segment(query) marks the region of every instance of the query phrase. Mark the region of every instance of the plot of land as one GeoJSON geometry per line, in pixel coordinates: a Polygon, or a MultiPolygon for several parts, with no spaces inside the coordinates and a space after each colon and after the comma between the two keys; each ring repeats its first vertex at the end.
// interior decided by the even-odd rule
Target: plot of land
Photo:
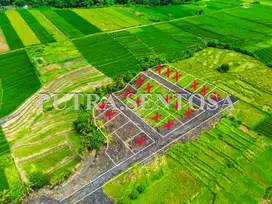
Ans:
{"type": "Polygon", "coordinates": [[[83,18],[78,15],[70,10],[56,10],[57,13],[62,17],[69,23],[74,27],[80,31],[84,34],[86,35],[95,33],[102,32],[97,27],[91,24],[83,18]]]}
{"type": "Polygon", "coordinates": [[[28,55],[40,74],[40,77],[43,82],[47,82],[53,79],[61,74],[68,72],[69,70],[88,65],[88,62],[84,58],[81,53],[77,50],[73,43],[69,41],[65,41],[61,42],[58,42],[45,45],[40,45],[29,48],[27,50],[28,55]]]}
{"type": "Polygon", "coordinates": [[[139,64],[135,56],[129,52],[129,50],[125,48],[112,37],[106,33],[101,35],[91,36],[91,37],[75,40],[74,43],[79,50],[83,55],[86,60],[91,64],[108,76],[113,77],[119,75],[120,73],[132,70],[138,70],[139,64]]]}
{"type": "Polygon", "coordinates": [[[0,26],[7,42],[11,50],[12,50],[24,47],[24,46],[18,35],[14,29],[5,13],[0,13],[0,26]]]}
{"type": "Polygon", "coordinates": [[[73,11],[100,29],[104,31],[113,30],[129,27],[138,25],[143,24],[147,24],[151,22],[147,20],[137,16],[121,8],[100,8],[98,9],[73,9],[73,11]]]}
{"type": "Polygon", "coordinates": [[[5,12],[5,13],[9,19],[9,20],[13,27],[16,32],[25,46],[27,46],[35,44],[40,44],[40,41],[35,34],[24,20],[17,11],[12,10],[5,12]]]}
{"type": "Polygon", "coordinates": [[[2,91],[2,97],[0,109],[1,111],[0,118],[10,113],[15,109],[25,100],[29,97],[36,91],[40,88],[40,82],[36,73],[32,65],[29,60],[27,55],[25,51],[19,51],[0,56],[0,65],[1,63],[0,75],[2,91]]]}
{"type": "Polygon", "coordinates": [[[20,14],[26,22],[42,43],[47,43],[54,42],[55,40],[47,31],[37,20],[29,11],[25,10],[20,10],[19,12],[20,14]]]}
{"type": "Polygon", "coordinates": [[[231,51],[209,48],[198,53],[193,57],[179,62],[173,63],[173,66],[178,67],[182,67],[185,71],[193,74],[216,85],[222,89],[227,91],[231,93],[235,96],[263,110],[264,111],[271,112],[272,108],[270,103],[272,94],[271,89],[267,88],[272,86],[272,70],[256,60],[251,57],[231,51]],[[230,72],[226,75],[223,74],[216,69],[224,63],[228,63],[232,66],[230,72]]]}
{"type": "Polygon", "coordinates": [[[47,31],[51,35],[53,36],[56,41],[63,41],[67,39],[67,37],[52,23],[38,10],[29,10],[29,11],[36,19],[47,31]]]}
{"type": "Polygon", "coordinates": [[[54,10],[42,9],[39,10],[44,14],[47,19],[48,19],[61,31],[70,38],[73,38],[83,36],[83,33],[79,31],[79,30],[74,27],[63,18],[57,14],[54,10]]]}

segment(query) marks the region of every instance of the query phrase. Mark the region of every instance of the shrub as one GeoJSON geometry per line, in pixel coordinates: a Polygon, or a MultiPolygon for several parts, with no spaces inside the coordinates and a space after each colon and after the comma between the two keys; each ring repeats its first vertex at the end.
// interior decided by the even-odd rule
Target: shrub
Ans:
{"type": "Polygon", "coordinates": [[[35,171],[37,170],[30,172],[29,176],[29,180],[32,188],[36,189],[40,188],[44,186],[48,183],[48,176],[45,174],[39,171],[35,171]]]}
{"type": "Polygon", "coordinates": [[[218,69],[218,71],[222,72],[223,73],[227,72],[229,70],[230,66],[228,63],[225,63],[221,65],[218,69]]]}
{"type": "Polygon", "coordinates": [[[139,194],[139,192],[135,189],[133,190],[132,191],[129,195],[129,198],[132,200],[136,200],[138,198],[139,194]]]}

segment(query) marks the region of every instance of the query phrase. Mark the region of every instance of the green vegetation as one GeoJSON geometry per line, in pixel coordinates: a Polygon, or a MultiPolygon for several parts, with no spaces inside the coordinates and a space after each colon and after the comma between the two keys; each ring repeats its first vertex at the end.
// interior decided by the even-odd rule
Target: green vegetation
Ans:
{"type": "Polygon", "coordinates": [[[27,46],[36,44],[40,44],[40,42],[36,35],[35,34],[17,11],[13,10],[12,10],[5,12],[5,13],[9,19],[9,20],[12,25],[14,29],[17,33],[24,45],[27,46]]]}
{"type": "Polygon", "coordinates": [[[29,175],[29,181],[32,187],[32,188],[37,189],[35,188],[40,188],[47,184],[48,183],[48,179],[47,175],[43,173],[40,171],[32,171],[29,175]]]}
{"type": "Polygon", "coordinates": [[[174,67],[182,67],[183,70],[215,85],[231,94],[239,99],[244,101],[266,112],[272,112],[271,99],[272,93],[270,88],[272,85],[272,70],[251,57],[228,50],[224,50],[212,48],[208,48],[200,52],[196,53],[194,57],[174,63],[173,64],[174,67]],[[217,68],[225,63],[231,64],[231,68],[226,75],[217,71],[217,68]]]}
{"type": "Polygon", "coordinates": [[[266,136],[271,137],[272,135],[272,117],[268,118],[262,122],[257,126],[255,130],[259,133],[266,136]]]}
{"type": "Polygon", "coordinates": [[[0,118],[10,113],[15,109],[25,100],[29,97],[40,88],[40,82],[31,63],[30,62],[27,55],[25,51],[19,51],[0,56],[0,61],[1,67],[0,72],[1,86],[3,91],[3,95],[0,108],[1,112],[0,113],[0,118]]]}
{"type": "Polygon", "coordinates": [[[218,71],[223,72],[224,73],[229,71],[230,67],[230,65],[226,63],[222,64],[218,69],[218,71]]]}
{"type": "Polygon", "coordinates": [[[9,144],[6,139],[1,126],[0,127],[0,198],[1,202],[7,200],[7,203],[12,201],[10,200],[19,200],[22,195],[22,191],[21,190],[22,186],[22,182],[19,174],[15,165],[13,158],[10,153],[10,149],[9,144]]]}
{"type": "Polygon", "coordinates": [[[73,11],[83,18],[103,31],[114,30],[138,25],[151,23],[151,22],[136,15],[122,8],[118,8],[112,7],[113,8],[109,8],[87,9],[73,9],[73,11]]]}
{"type": "Polygon", "coordinates": [[[68,159],[67,158],[72,156],[73,154],[69,146],[64,146],[59,148],[55,151],[50,152],[41,156],[37,158],[34,158],[22,163],[21,165],[24,171],[28,174],[32,172],[32,171],[36,171],[45,172],[59,163],[64,159],[68,159]]]}
{"type": "Polygon", "coordinates": [[[267,47],[269,48],[265,48],[258,50],[257,49],[254,53],[257,57],[260,60],[266,63],[268,65],[266,66],[272,67],[272,47],[267,47]]]}
{"type": "Polygon", "coordinates": [[[99,150],[107,141],[107,139],[100,130],[96,127],[92,112],[87,110],[86,107],[83,106],[80,114],[78,118],[74,121],[74,125],[75,129],[80,135],[81,136],[82,148],[80,148],[81,151],[88,150],[99,150]]]}
{"type": "Polygon", "coordinates": [[[97,35],[86,38],[75,40],[74,43],[79,50],[88,61],[91,64],[101,71],[106,75],[111,77],[115,77],[123,72],[138,70],[139,64],[136,58],[130,53],[128,49],[125,48],[116,41],[110,35],[106,34],[97,35]]]}
{"type": "Polygon", "coordinates": [[[82,33],[77,29],[74,27],[64,19],[60,16],[53,10],[45,9],[40,9],[40,10],[46,17],[48,19],[61,31],[70,38],[73,38],[83,36],[83,33],[82,33]]]}
{"type": "Polygon", "coordinates": [[[27,52],[31,60],[35,66],[40,75],[41,81],[45,83],[53,79],[58,76],[67,72],[72,69],[88,65],[88,63],[83,57],[81,53],[79,52],[71,41],[63,41],[49,44],[45,44],[32,47],[27,49],[27,52]]]}
{"type": "Polygon", "coordinates": [[[6,13],[0,13],[0,26],[3,32],[7,42],[11,50],[18,49],[24,47],[24,46],[18,35],[12,26],[9,20],[5,14],[6,13]]]}
{"type": "Polygon", "coordinates": [[[58,137],[53,138],[50,140],[44,141],[44,142],[40,144],[36,144],[30,147],[30,146],[23,147],[19,148],[14,151],[14,155],[18,158],[26,157],[43,151],[47,149],[54,147],[52,146],[57,146],[61,144],[65,143],[66,139],[65,140],[65,136],[60,136],[58,137]]]}
{"type": "Polygon", "coordinates": [[[43,14],[38,10],[29,10],[29,11],[36,19],[47,31],[56,41],[62,41],[67,39],[65,35],[58,30],[43,14]]]}
{"type": "Polygon", "coordinates": [[[215,128],[201,135],[199,139],[193,143],[177,144],[170,148],[167,154],[146,165],[137,165],[130,171],[117,177],[112,181],[104,186],[105,192],[112,197],[119,203],[174,203],[188,202],[193,203],[209,203],[213,201],[216,203],[237,202],[260,202],[265,194],[265,189],[271,185],[272,181],[270,176],[272,172],[272,167],[261,168],[265,165],[266,166],[272,153],[271,148],[272,143],[269,139],[256,136],[250,133],[248,134],[239,129],[239,124],[235,121],[224,118],[215,128]]]}
{"type": "Polygon", "coordinates": [[[79,157],[76,157],[74,158],[65,164],[61,167],[54,171],[50,173],[49,177],[50,179],[50,186],[51,188],[67,179],[69,175],[73,174],[72,173],[75,169],[78,164],[80,164],[81,160],[79,157]]]}
{"type": "Polygon", "coordinates": [[[45,43],[54,42],[55,40],[47,31],[36,19],[29,11],[25,10],[19,10],[20,15],[21,15],[29,26],[39,39],[41,43],[45,43]]]}
{"type": "Polygon", "coordinates": [[[83,18],[78,15],[70,10],[56,10],[56,13],[62,17],[69,23],[74,27],[80,31],[84,34],[86,35],[96,33],[101,32],[97,27],[91,24],[83,18]]]}

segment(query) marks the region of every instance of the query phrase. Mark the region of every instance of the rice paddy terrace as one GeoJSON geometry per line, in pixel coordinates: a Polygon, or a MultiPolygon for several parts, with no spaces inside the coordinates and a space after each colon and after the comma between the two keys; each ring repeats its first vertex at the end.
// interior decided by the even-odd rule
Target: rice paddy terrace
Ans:
{"type": "MultiPolygon", "coordinates": [[[[271,129],[272,73],[271,69],[272,57],[272,6],[268,0],[260,4],[249,4],[238,1],[201,1],[195,4],[148,7],[116,7],[83,9],[79,8],[64,9],[46,8],[9,10],[0,13],[0,175],[0,195],[7,193],[10,199],[7,203],[20,199],[33,172],[41,172],[48,176],[47,186],[33,198],[35,202],[46,196],[53,202],[62,201],[67,203],[84,202],[91,202],[93,190],[103,188],[104,192],[112,198],[121,203],[178,203],[183,202],[204,203],[241,202],[257,203],[271,200],[271,129]],[[131,139],[132,134],[114,132],[114,127],[105,125],[108,133],[112,135],[111,148],[104,147],[100,150],[104,163],[96,160],[92,154],[83,154],[80,135],[74,128],[73,123],[79,115],[78,111],[72,109],[72,98],[60,97],[61,105],[66,104],[65,111],[54,110],[49,101],[42,110],[40,106],[40,93],[52,93],[89,92],[111,83],[122,73],[141,73],[144,61],[153,57],[160,57],[169,62],[173,70],[171,77],[162,74],[159,79],[154,70],[145,72],[151,86],[160,86],[159,92],[170,96],[180,86],[194,94],[200,93],[203,86],[217,93],[223,98],[229,94],[237,101],[235,110],[220,113],[225,118],[213,120],[204,128],[187,137],[183,142],[200,138],[195,142],[174,144],[163,156],[160,151],[149,164],[139,163],[129,168],[137,159],[128,162],[113,173],[102,177],[103,173],[129,156],[138,153],[139,149],[132,147],[138,138],[135,131],[135,138],[131,139]],[[201,87],[197,90],[191,90],[189,85],[196,78],[201,87]],[[188,77],[177,83],[173,77],[176,72],[188,77]],[[230,64],[229,72],[223,73],[217,70],[223,64],[230,64]],[[64,185],[56,190],[51,189],[72,176],[64,185]],[[128,168],[130,169],[117,177],[117,175],[128,168]],[[85,162],[93,162],[90,168],[85,162]],[[115,156],[110,158],[103,152],[115,156]]],[[[126,122],[133,121],[133,117],[140,117],[150,128],[143,131],[147,146],[157,143],[160,136],[170,143],[173,139],[165,135],[164,126],[168,120],[183,123],[185,119],[180,119],[188,109],[175,113],[174,109],[159,114],[167,115],[160,124],[156,124],[149,116],[155,113],[153,109],[147,112],[135,109],[126,122]]],[[[116,100],[128,106],[132,105],[116,93],[116,100]]],[[[174,99],[169,106],[175,106],[174,99]]],[[[118,112],[121,118],[122,112],[119,108],[118,112]]],[[[137,99],[137,94],[131,98],[137,99]]]]}

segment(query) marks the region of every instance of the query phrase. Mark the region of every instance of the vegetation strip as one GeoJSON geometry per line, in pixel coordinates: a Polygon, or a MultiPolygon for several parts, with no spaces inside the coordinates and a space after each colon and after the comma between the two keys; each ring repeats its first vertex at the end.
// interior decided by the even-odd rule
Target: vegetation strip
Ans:
{"type": "Polygon", "coordinates": [[[40,10],[47,18],[48,19],[58,28],[66,35],[70,38],[80,37],[83,36],[83,33],[79,31],[79,30],[74,27],[63,18],[56,13],[55,11],[47,9],[40,9],[40,10]]]}
{"type": "Polygon", "coordinates": [[[62,17],[69,23],[77,29],[81,31],[82,33],[86,35],[95,33],[100,32],[102,31],[95,26],[91,24],[83,18],[78,15],[72,11],[70,10],[56,10],[56,13],[62,17]]]}
{"type": "Polygon", "coordinates": [[[9,20],[25,46],[33,45],[36,44],[40,44],[40,41],[31,29],[18,12],[14,10],[11,10],[4,13],[8,16],[9,20]]]}
{"type": "Polygon", "coordinates": [[[18,35],[11,24],[5,13],[0,13],[0,26],[2,30],[4,35],[5,35],[6,40],[11,50],[13,50],[18,49],[24,47],[24,46],[18,35]]]}
{"type": "Polygon", "coordinates": [[[41,42],[42,43],[46,43],[55,42],[55,40],[47,31],[36,19],[28,10],[19,10],[19,12],[29,26],[34,32],[41,42]]]}

